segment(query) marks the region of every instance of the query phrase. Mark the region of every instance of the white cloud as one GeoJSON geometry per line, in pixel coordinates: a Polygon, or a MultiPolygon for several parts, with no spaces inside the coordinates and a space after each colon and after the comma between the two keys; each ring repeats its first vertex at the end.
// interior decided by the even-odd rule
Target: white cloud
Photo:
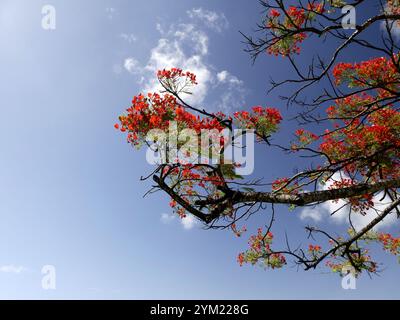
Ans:
{"type": "Polygon", "coordinates": [[[112,7],[107,7],[105,11],[106,11],[106,15],[109,20],[112,20],[117,13],[117,10],[116,9],[112,7]]]}
{"type": "Polygon", "coordinates": [[[393,23],[389,21],[389,23],[387,26],[386,21],[382,21],[381,25],[381,29],[385,32],[387,32],[389,27],[389,29],[391,34],[397,39],[400,37],[400,25],[396,22],[393,23]]]}
{"type": "MultiPolygon", "coordinates": [[[[209,36],[194,22],[174,24],[164,28],[160,23],[156,26],[160,33],[160,38],[157,42],[156,46],[151,49],[148,61],[142,65],[133,57],[128,57],[124,62],[124,68],[130,73],[134,75],[139,76],[138,81],[141,85],[141,91],[148,92],[155,92],[163,90],[156,76],[156,71],[175,67],[190,71],[196,74],[198,85],[192,88],[192,94],[183,96],[186,102],[196,107],[202,107],[207,103],[207,110],[214,112],[220,110],[229,113],[240,105],[243,107],[246,93],[243,82],[226,70],[217,73],[212,65],[207,61],[209,50],[209,36]],[[212,90],[216,90],[219,98],[215,98],[211,101],[205,101],[212,90]]],[[[197,18],[202,17],[208,21],[215,22],[220,20],[222,15],[218,15],[219,19],[211,12],[195,9],[190,11],[192,16],[197,18]]]]}
{"type": "Polygon", "coordinates": [[[181,224],[183,225],[184,229],[189,230],[193,228],[197,223],[197,220],[191,215],[187,215],[186,217],[181,219],[181,224]]]}
{"type": "MultiPolygon", "coordinates": [[[[179,220],[182,226],[185,230],[189,230],[193,228],[194,226],[198,224],[198,222],[195,217],[189,214],[184,218],[179,218],[179,220]]],[[[162,213],[160,219],[163,224],[169,224],[175,221],[177,217],[175,214],[171,213],[162,213]]]]}
{"type": "Polygon", "coordinates": [[[217,99],[215,103],[212,104],[212,110],[220,110],[225,113],[229,113],[233,110],[239,110],[244,109],[245,105],[245,99],[247,92],[241,84],[234,89],[229,89],[223,92],[219,99],[217,99]]]}
{"type": "Polygon", "coordinates": [[[238,84],[242,84],[242,81],[240,80],[235,76],[231,75],[228,71],[224,70],[217,74],[217,78],[219,82],[224,83],[238,84]]]}
{"type": "MultiPolygon", "coordinates": [[[[395,38],[399,38],[400,36],[400,24],[398,20],[389,20],[387,21],[385,20],[381,22],[380,26],[382,30],[386,32],[389,31],[395,38]]],[[[392,11],[387,3],[385,6],[386,15],[387,14],[389,14],[393,13],[393,9],[392,11]]]]}
{"type": "Polygon", "coordinates": [[[218,81],[223,82],[225,82],[228,76],[228,72],[225,70],[220,72],[217,75],[218,81]]]}
{"type": "Polygon", "coordinates": [[[221,110],[224,112],[229,112],[235,110],[244,109],[246,94],[247,96],[247,91],[242,80],[239,79],[226,70],[217,73],[217,82],[216,87],[218,90],[218,92],[221,92],[220,97],[214,104],[214,109],[221,110]]]}
{"type": "Polygon", "coordinates": [[[307,208],[303,208],[300,214],[300,218],[303,220],[310,219],[316,222],[318,222],[322,220],[322,213],[314,208],[306,207],[307,208]]]}
{"type": "Polygon", "coordinates": [[[195,25],[182,23],[177,26],[175,32],[173,27],[171,31],[174,36],[182,43],[185,41],[189,42],[189,46],[194,49],[194,52],[205,56],[208,52],[208,45],[209,39],[207,35],[202,31],[198,29],[195,25]]]}
{"type": "MultiPolygon", "coordinates": [[[[349,207],[344,200],[339,200],[336,202],[332,201],[328,201],[313,208],[307,207],[302,210],[299,217],[303,220],[310,219],[316,222],[319,222],[328,217],[334,222],[338,224],[349,223],[349,207]],[[334,211],[335,213],[331,215],[334,211]]],[[[351,217],[351,221],[356,230],[360,230],[378,216],[377,213],[374,209],[367,209],[364,216],[357,212],[352,212],[351,217]]],[[[373,201],[375,204],[374,208],[378,210],[378,213],[383,211],[391,202],[387,196],[382,200],[383,194],[382,192],[373,197],[373,201]]],[[[397,222],[397,216],[395,212],[392,212],[381,221],[374,229],[377,230],[383,227],[389,226],[397,222]]],[[[336,181],[338,181],[342,178],[347,179],[348,177],[342,173],[335,173],[333,176],[321,189],[326,190],[336,181]]]]}
{"type": "Polygon", "coordinates": [[[19,274],[27,270],[28,269],[22,266],[8,265],[2,265],[4,266],[0,266],[0,272],[6,273],[10,273],[19,274]]]}
{"type": "Polygon", "coordinates": [[[208,52],[208,38],[205,33],[197,29],[194,25],[188,24],[180,24],[177,26],[171,26],[170,30],[159,40],[157,46],[151,50],[149,60],[144,68],[147,72],[147,82],[145,80],[144,91],[159,91],[161,87],[155,75],[157,70],[168,68],[177,67],[185,70],[189,70],[196,74],[198,82],[197,86],[193,88],[193,94],[185,97],[188,103],[195,105],[203,103],[207,93],[210,84],[212,80],[212,75],[208,65],[205,63],[204,59],[208,52]]]}
{"type": "Polygon", "coordinates": [[[132,57],[129,57],[124,60],[124,67],[129,73],[133,74],[137,74],[141,73],[141,68],[139,63],[136,59],[132,57]]]}
{"type": "Polygon", "coordinates": [[[160,219],[162,223],[167,224],[171,223],[175,218],[175,215],[168,213],[162,213],[160,219]]]}
{"type": "Polygon", "coordinates": [[[223,13],[218,13],[201,8],[194,8],[194,9],[187,11],[188,16],[193,19],[197,19],[201,21],[208,27],[218,32],[221,32],[229,27],[229,23],[226,17],[223,13]]]}
{"type": "Polygon", "coordinates": [[[164,29],[160,23],[157,23],[156,26],[156,30],[162,35],[164,35],[165,34],[164,29]]]}
{"type": "Polygon", "coordinates": [[[129,44],[133,43],[137,41],[137,37],[134,34],[130,33],[122,33],[119,35],[119,39],[120,38],[129,43],[129,44]]]}

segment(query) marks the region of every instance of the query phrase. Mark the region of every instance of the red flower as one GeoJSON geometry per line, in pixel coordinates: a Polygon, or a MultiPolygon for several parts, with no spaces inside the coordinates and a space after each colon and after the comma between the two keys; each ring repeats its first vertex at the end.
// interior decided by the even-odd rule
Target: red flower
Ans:
{"type": "Polygon", "coordinates": [[[280,16],[280,12],[274,9],[272,9],[269,13],[270,16],[276,18],[274,17],[278,17],[280,16]]]}
{"type": "Polygon", "coordinates": [[[261,114],[263,112],[263,108],[260,106],[255,106],[252,108],[253,112],[254,112],[258,114],[261,114]]]}

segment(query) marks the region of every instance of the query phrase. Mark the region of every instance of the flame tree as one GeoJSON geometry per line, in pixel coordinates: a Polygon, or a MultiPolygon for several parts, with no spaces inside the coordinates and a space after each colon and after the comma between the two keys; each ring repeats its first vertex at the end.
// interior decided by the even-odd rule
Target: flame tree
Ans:
{"type": "MultiPolygon", "coordinates": [[[[170,159],[157,165],[152,173],[142,180],[152,178],[155,184],[151,190],[163,190],[170,199],[170,207],[182,218],[191,214],[210,228],[229,228],[239,237],[246,229],[244,221],[261,211],[268,221],[249,239],[249,248],[238,255],[238,263],[260,264],[269,268],[282,268],[291,261],[307,270],[315,268],[321,264],[338,273],[345,267],[353,267],[357,274],[362,272],[377,273],[380,265],[369,253],[371,245],[377,245],[390,254],[400,256],[400,239],[394,235],[376,231],[376,227],[390,214],[400,215],[400,114],[399,110],[400,88],[399,50],[395,34],[400,25],[400,0],[376,2],[376,14],[356,23],[354,30],[343,30],[342,21],[346,15],[340,8],[350,4],[357,10],[367,3],[363,0],[351,2],[339,0],[321,1],[266,1],[260,3],[266,10],[256,38],[245,35],[247,50],[255,60],[265,54],[280,56],[289,61],[295,77],[281,81],[271,81],[271,91],[286,85],[296,89],[288,96],[284,97],[285,104],[296,107],[298,128],[295,132],[296,139],[288,145],[273,144],[271,138],[284,120],[277,108],[256,106],[247,111],[238,111],[230,115],[209,112],[204,108],[191,105],[184,98],[197,83],[196,75],[178,68],[158,71],[157,77],[163,89],[157,93],[139,94],[133,98],[132,104],[120,118],[115,127],[126,134],[128,142],[137,147],[150,143],[159,150],[170,148],[167,140],[154,138],[149,142],[148,135],[154,128],[178,135],[188,128],[200,136],[203,130],[210,130],[216,133],[237,128],[254,130],[257,143],[267,148],[279,148],[287,157],[308,156],[316,163],[303,170],[267,183],[261,183],[261,179],[248,181],[235,173],[236,162],[222,161],[216,164],[204,163],[191,163],[170,159]],[[288,242],[280,249],[274,242],[275,207],[279,205],[294,207],[315,206],[333,201],[344,204],[331,215],[345,207],[348,211],[349,227],[347,233],[338,236],[315,226],[306,226],[307,235],[318,243],[292,247],[288,242]],[[324,49],[311,58],[306,68],[297,61],[302,48],[311,39],[335,40],[336,45],[332,53],[324,49]],[[351,46],[372,57],[367,61],[349,62],[337,61],[351,46]],[[361,229],[353,227],[352,216],[374,214],[371,221],[361,229]],[[371,41],[368,35],[371,30],[379,30],[380,34],[371,41]],[[171,132],[170,122],[176,123],[176,132],[171,132]],[[378,203],[383,199],[390,199],[383,207],[378,203]],[[312,90],[318,84],[318,91],[312,90]]],[[[223,153],[226,140],[222,139],[213,146],[199,149],[202,158],[211,156],[210,149],[223,153]]]]}

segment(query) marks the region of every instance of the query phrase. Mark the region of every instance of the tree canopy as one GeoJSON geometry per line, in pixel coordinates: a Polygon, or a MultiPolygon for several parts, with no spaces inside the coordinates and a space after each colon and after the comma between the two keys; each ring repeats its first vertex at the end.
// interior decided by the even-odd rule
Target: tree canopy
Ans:
{"type": "MultiPolygon", "coordinates": [[[[347,1],[337,0],[263,1],[264,16],[258,27],[257,37],[243,35],[247,44],[246,51],[256,60],[265,54],[282,56],[290,62],[295,77],[281,81],[271,81],[271,91],[288,85],[295,90],[281,100],[283,104],[297,109],[295,139],[288,145],[276,144],[272,137],[285,122],[278,108],[259,106],[229,114],[210,112],[205,108],[189,104],[186,99],[197,84],[196,74],[177,68],[159,70],[157,76],[162,88],[161,92],[142,93],[134,97],[131,105],[121,117],[115,127],[126,134],[129,143],[137,147],[145,145],[157,152],[166,151],[162,159],[144,180],[151,178],[155,184],[150,191],[163,190],[170,199],[170,206],[181,218],[191,214],[210,228],[230,228],[238,237],[246,231],[246,220],[259,211],[268,212],[266,223],[249,239],[249,248],[237,256],[238,263],[260,264],[270,268],[281,268],[292,261],[308,270],[323,264],[338,273],[348,265],[357,272],[377,273],[379,264],[369,253],[369,247],[376,243],[385,251],[400,257],[400,238],[395,235],[377,231],[376,227],[390,214],[400,215],[400,113],[399,109],[400,89],[399,47],[396,33],[400,27],[400,0],[377,1],[376,14],[356,23],[351,30],[345,29],[343,23],[348,13],[343,7],[357,9],[366,4],[364,0],[347,1]],[[275,206],[284,205],[292,208],[314,206],[333,201],[344,203],[341,208],[348,209],[348,233],[339,236],[314,226],[306,226],[307,235],[316,241],[306,247],[286,245],[279,249],[274,243],[275,206]],[[280,150],[288,157],[310,157],[314,162],[302,171],[265,183],[260,179],[247,180],[237,172],[241,164],[222,157],[228,147],[228,140],[234,147],[247,148],[237,141],[250,130],[254,133],[257,144],[280,150]],[[334,39],[338,44],[333,52],[326,52],[322,46],[306,67],[298,62],[297,57],[312,37],[325,40],[334,39]],[[373,57],[365,61],[349,62],[339,60],[342,54],[352,46],[373,57]],[[354,228],[352,220],[353,215],[364,215],[368,213],[375,217],[361,229],[354,228]],[[240,133],[227,138],[222,132],[233,132],[238,128],[240,133]],[[375,39],[370,39],[369,30],[380,30],[375,39]],[[197,161],[188,161],[178,156],[183,153],[192,159],[194,154],[197,161]],[[308,90],[318,84],[324,86],[322,90],[308,90]],[[192,142],[188,131],[200,138],[192,142]],[[207,160],[222,156],[216,164],[207,160]],[[206,139],[200,139],[205,131],[210,132],[206,139]],[[387,200],[384,206],[378,203],[383,199],[387,200]]],[[[294,172],[290,166],[288,160],[288,172],[294,172]]]]}

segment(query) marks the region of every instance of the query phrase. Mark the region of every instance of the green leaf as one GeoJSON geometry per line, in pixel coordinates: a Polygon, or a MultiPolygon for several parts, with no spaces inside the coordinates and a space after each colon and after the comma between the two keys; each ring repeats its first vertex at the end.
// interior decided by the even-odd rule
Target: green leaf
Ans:
{"type": "Polygon", "coordinates": [[[245,187],[242,189],[248,192],[254,192],[257,191],[253,188],[249,187],[245,187]]]}
{"type": "Polygon", "coordinates": [[[233,165],[234,164],[225,164],[221,165],[221,171],[224,177],[228,178],[229,179],[242,179],[244,178],[240,175],[238,175],[235,173],[235,169],[233,165]]]}

